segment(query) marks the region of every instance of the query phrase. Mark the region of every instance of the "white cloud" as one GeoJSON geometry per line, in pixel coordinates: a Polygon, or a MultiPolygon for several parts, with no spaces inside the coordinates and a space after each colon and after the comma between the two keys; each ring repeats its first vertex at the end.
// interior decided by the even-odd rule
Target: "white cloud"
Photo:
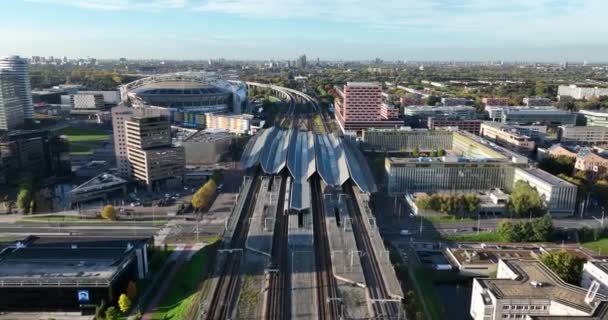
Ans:
{"type": "Polygon", "coordinates": [[[53,4],[71,6],[89,9],[106,10],[112,11],[121,10],[129,10],[133,9],[138,10],[152,10],[171,9],[184,8],[188,4],[188,0],[24,0],[27,2],[31,2],[53,4]]]}

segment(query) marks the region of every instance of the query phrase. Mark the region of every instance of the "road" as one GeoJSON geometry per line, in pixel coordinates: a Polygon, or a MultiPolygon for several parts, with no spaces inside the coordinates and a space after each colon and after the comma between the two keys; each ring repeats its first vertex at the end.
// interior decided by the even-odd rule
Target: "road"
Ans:
{"type": "MultiPolygon", "coordinates": [[[[435,239],[438,234],[461,233],[474,233],[477,227],[485,231],[495,230],[497,223],[503,218],[483,218],[479,221],[475,220],[436,222],[422,221],[422,236],[420,232],[421,218],[416,216],[411,218],[408,213],[410,212],[405,202],[400,203],[393,198],[385,195],[376,194],[373,198],[372,205],[378,221],[377,222],[384,236],[398,236],[400,231],[404,229],[410,230],[415,234],[415,239],[426,240],[435,239]]],[[[553,219],[553,224],[556,229],[576,229],[584,227],[591,228],[595,228],[600,227],[600,222],[591,217],[583,219],[576,217],[560,218],[553,219]]],[[[512,222],[529,220],[527,219],[511,219],[512,222]]]]}

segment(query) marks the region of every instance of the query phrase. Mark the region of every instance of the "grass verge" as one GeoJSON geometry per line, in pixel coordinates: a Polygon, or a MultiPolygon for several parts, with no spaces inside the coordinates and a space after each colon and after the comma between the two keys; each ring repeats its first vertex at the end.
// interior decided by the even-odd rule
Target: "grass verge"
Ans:
{"type": "Polygon", "coordinates": [[[471,234],[454,234],[444,235],[442,238],[446,240],[457,241],[462,241],[485,242],[501,242],[499,235],[493,231],[488,232],[483,232],[471,234]]]}
{"type": "Polygon", "coordinates": [[[433,271],[422,267],[418,267],[414,272],[415,277],[414,281],[416,281],[421,292],[421,298],[427,306],[431,317],[433,320],[437,320],[446,319],[445,315],[445,311],[443,307],[439,301],[439,297],[436,295],[434,287],[434,278],[435,276],[433,271]]]}
{"type": "Polygon", "coordinates": [[[604,254],[608,254],[608,238],[598,240],[581,243],[583,247],[592,251],[598,254],[599,255],[604,254]]]}
{"type": "Polygon", "coordinates": [[[468,217],[459,217],[447,215],[443,216],[425,216],[424,219],[431,223],[458,223],[465,222],[476,221],[476,219],[468,217]]]}
{"type": "Polygon", "coordinates": [[[216,242],[206,246],[193,255],[191,259],[186,263],[171,281],[171,284],[161,301],[152,314],[152,319],[157,320],[180,319],[187,319],[193,303],[198,303],[202,288],[201,284],[208,272],[207,271],[220,242],[216,242]]]}

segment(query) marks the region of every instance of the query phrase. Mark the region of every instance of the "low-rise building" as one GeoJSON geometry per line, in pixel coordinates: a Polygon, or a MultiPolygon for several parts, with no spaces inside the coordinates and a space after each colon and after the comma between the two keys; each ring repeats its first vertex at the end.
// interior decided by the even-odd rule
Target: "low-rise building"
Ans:
{"type": "Polygon", "coordinates": [[[533,151],[535,147],[535,142],[528,136],[523,134],[514,126],[510,126],[506,124],[488,121],[482,124],[480,130],[480,135],[483,137],[496,142],[504,146],[517,151],[528,153],[533,151]]]}
{"type": "Polygon", "coordinates": [[[592,98],[590,97],[595,97],[608,96],[608,88],[590,87],[585,87],[574,85],[558,85],[558,94],[561,98],[561,96],[569,96],[573,98],[578,100],[592,98]]]}
{"type": "Polygon", "coordinates": [[[95,177],[76,187],[70,191],[70,203],[74,204],[76,203],[99,199],[106,199],[114,194],[126,196],[127,190],[127,182],[126,180],[108,173],[103,173],[95,177]]]}
{"type": "Polygon", "coordinates": [[[218,129],[225,130],[231,133],[240,134],[252,134],[252,127],[258,123],[254,120],[254,116],[249,114],[221,114],[205,113],[205,120],[206,128],[211,129],[218,129]]]}
{"type": "Polygon", "coordinates": [[[605,157],[599,154],[592,149],[587,148],[583,148],[578,152],[575,163],[575,169],[580,171],[593,172],[602,175],[608,173],[608,158],[605,157]]]}
{"type": "Polygon", "coordinates": [[[463,130],[474,134],[479,135],[481,126],[482,120],[471,120],[451,118],[428,117],[427,127],[432,130],[439,128],[458,128],[458,130],[463,130]]]}
{"type": "Polygon", "coordinates": [[[362,147],[366,150],[371,150],[387,152],[410,152],[416,148],[422,151],[428,151],[440,149],[451,149],[452,145],[452,132],[445,130],[412,129],[408,127],[404,127],[399,129],[368,129],[363,131],[362,138],[362,147]]]}
{"type": "MultiPolygon", "coordinates": [[[[574,150],[572,150],[569,148],[563,145],[559,144],[556,144],[546,149],[546,154],[549,156],[557,158],[558,157],[566,157],[574,159],[577,157],[578,151],[574,150]]],[[[540,149],[539,147],[539,152],[541,152],[540,149]]]]}
{"type": "Polygon", "coordinates": [[[534,168],[522,169],[524,168],[516,168],[514,174],[513,183],[522,180],[527,182],[538,191],[539,194],[543,197],[547,207],[548,212],[555,215],[569,215],[574,214],[576,205],[577,187],[571,183],[550,174],[540,169],[534,168]]]}
{"type": "Polygon", "coordinates": [[[583,110],[579,111],[579,113],[582,117],[584,117],[586,124],[586,126],[599,126],[608,127],[608,112],[604,111],[590,110],[583,110]]]}
{"type": "Polygon", "coordinates": [[[53,312],[59,310],[63,312],[80,312],[91,315],[102,300],[109,305],[115,305],[120,294],[125,291],[130,281],[147,278],[149,272],[148,265],[147,249],[151,239],[145,238],[125,239],[121,238],[69,237],[44,237],[30,236],[25,239],[0,245],[0,297],[3,301],[0,305],[0,312],[53,312]]]}
{"type": "Polygon", "coordinates": [[[460,273],[466,276],[478,276],[487,277],[497,272],[498,264],[501,259],[536,259],[533,250],[525,249],[505,249],[495,246],[493,247],[484,245],[484,248],[447,248],[445,252],[448,259],[455,269],[459,270],[460,273]]]}
{"type": "Polygon", "coordinates": [[[222,155],[228,152],[233,142],[234,137],[232,134],[225,132],[219,132],[201,131],[190,136],[179,144],[185,149],[186,165],[200,166],[201,165],[209,165],[217,163],[221,160],[222,155]]]}
{"type": "Polygon", "coordinates": [[[465,105],[470,106],[468,105],[473,105],[474,101],[470,99],[462,98],[443,98],[442,97],[441,102],[444,106],[460,106],[465,105]]]}
{"type": "Polygon", "coordinates": [[[501,259],[498,263],[496,278],[474,278],[471,298],[470,315],[475,320],[526,319],[559,319],[603,319],[608,315],[607,298],[600,294],[590,294],[583,288],[566,283],[550,269],[537,260],[509,259],[501,259]]]}
{"type": "Polygon", "coordinates": [[[474,107],[460,105],[462,106],[409,106],[404,108],[403,112],[406,117],[414,117],[420,119],[422,123],[426,123],[429,117],[446,117],[448,118],[465,120],[476,119],[476,111],[474,107]]]}
{"type": "Polygon", "coordinates": [[[553,102],[549,99],[545,98],[533,97],[528,97],[523,99],[523,104],[529,107],[538,106],[549,106],[553,105],[553,102]]]}
{"type": "Polygon", "coordinates": [[[558,138],[560,142],[565,144],[588,145],[601,145],[608,144],[608,127],[600,126],[575,126],[570,125],[566,126],[560,126],[558,133],[558,138]]]}
{"type": "Polygon", "coordinates": [[[599,260],[591,260],[584,263],[581,279],[581,287],[588,289],[592,287],[594,281],[599,285],[598,293],[608,296],[608,262],[599,260]]]}
{"type": "Polygon", "coordinates": [[[503,109],[501,121],[505,123],[524,125],[533,124],[540,124],[552,126],[567,125],[576,125],[577,114],[569,111],[555,109],[555,108],[530,108],[526,109],[503,109]]]}
{"type": "Polygon", "coordinates": [[[511,102],[511,98],[501,97],[495,97],[491,98],[489,97],[485,97],[483,98],[482,99],[482,104],[485,106],[509,106],[511,102]]]}

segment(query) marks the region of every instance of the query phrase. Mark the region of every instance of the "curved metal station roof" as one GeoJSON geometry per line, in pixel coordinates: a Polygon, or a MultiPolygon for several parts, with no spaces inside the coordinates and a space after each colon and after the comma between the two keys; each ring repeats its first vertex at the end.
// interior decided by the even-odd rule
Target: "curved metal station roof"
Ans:
{"type": "Polygon", "coordinates": [[[243,153],[241,163],[244,168],[250,168],[260,164],[265,174],[277,174],[286,167],[294,179],[291,191],[291,208],[302,210],[309,207],[310,191],[308,179],[317,171],[326,184],[337,187],[342,186],[350,177],[363,192],[371,193],[377,191],[373,177],[365,159],[356,146],[345,142],[341,139],[331,134],[319,134],[291,129],[287,130],[273,127],[258,132],[248,143],[243,153]]]}

